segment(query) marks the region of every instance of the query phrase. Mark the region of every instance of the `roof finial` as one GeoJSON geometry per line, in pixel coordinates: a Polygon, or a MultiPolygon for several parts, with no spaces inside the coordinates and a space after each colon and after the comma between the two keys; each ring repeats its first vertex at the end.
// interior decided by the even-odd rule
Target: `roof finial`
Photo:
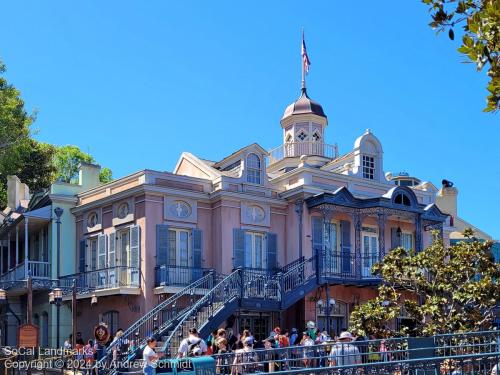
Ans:
{"type": "Polygon", "coordinates": [[[306,94],[306,84],[305,77],[308,73],[309,71],[310,61],[307,53],[304,35],[304,30],[302,27],[302,44],[301,48],[302,64],[302,79],[301,90],[303,94],[306,94]]]}

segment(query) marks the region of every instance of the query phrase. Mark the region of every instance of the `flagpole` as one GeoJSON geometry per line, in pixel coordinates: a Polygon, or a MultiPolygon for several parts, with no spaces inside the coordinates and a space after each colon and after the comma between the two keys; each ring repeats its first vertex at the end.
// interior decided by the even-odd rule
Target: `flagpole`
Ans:
{"type": "Polygon", "coordinates": [[[305,92],[306,88],[305,75],[305,69],[304,58],[302,54],[303,53],[302,48],[303,50],[304,40],[304,28],[302,28],[302,34],[301,53],[301,58],[302,74],[301,91],[304,92],[305,92]]]}

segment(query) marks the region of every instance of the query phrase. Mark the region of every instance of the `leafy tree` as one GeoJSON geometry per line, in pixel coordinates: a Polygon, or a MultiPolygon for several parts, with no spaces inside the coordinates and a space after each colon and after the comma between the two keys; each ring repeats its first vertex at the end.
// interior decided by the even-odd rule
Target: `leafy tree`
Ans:
{"type": "MultiPolygon", "coordinates": [[[[81,163],[94,163],[95,159],[91,155],[80,150],[77,146],[71,145],[67,145],[56,148],[54,158],[54,165],[56,169],[56,179],[67,183],[74,181],[78,175],[78,165],[81,163]]],[[[110,182],[112,179],[112,171],[108,168],[102,168],[100,175],[100,181],[104,183],[110,182]]]]}
{"type": "Polygon", "coordinates": [[[449,39],[454,40],[455,36],[455,27],[462,24],[463,34],[461,47],[457,50],[465,55],[474,64],[479,72],[488,65],[487,75],[491,78],[487,87],[489,93],[484,111],[488,112],[500,110],[500,57],[499,53],[500,45],[500,1],[496,0],[422,0],[430,9],[432,20],[429,25],[439,32],[448,30],[449,39]]]}
{"type": "Polygon", "coordinates": [[[28,139],[30,127],[34,119],[33,115],[29,115],[25,110],[23,101],[20,97],[20,93],[13,85],[9,84],[3,76],[6,69],[4,64],[0,60],[0,157],[17,145],[28,139]]]}
{"type": "Polygon", "coordinates": [[[100,182],[105,183],[111,182],[113,180],[112,173],[111,169],[105,167],[101,169],[99,179],[100,177],[100,182]]]}
{"type": "Polygon", "coordinates": [[[463,232],[467,239],[447,248],[436,234],[432,245],[418,254],[398,247],[386,255],[383,261],[373,266],[372,273],[382,278],[382,282],[378,289],[378,296],[355,309],[351,316],[351,329],[370,335],[385,337],[411,334],[412,335],[425,336],[444,333],[471,331],[490,328],[493,317],[493,310],[500,298],[500,264],[495,263],[491,253],[492,241],[481,242],[475,239],[471,230],[463,232]],[[390,322],[400,315],[404,311],[409,323],[399,331],[392,330],[390,322]]]}
{"type": "Polygon", "coordinates": [[[32,192],[48,186],[54,175],[55,170],[52,164],[53,148],[52,146],[36,142],[30,138],[30,127],[34,120],[34,116],[27,113],[19,92],[13,85],[9,84],[2,75],[5,71],[5,66],[0,60],[0,208],[5,206],[7,202],[6,182],[8,175],[14,174],[18,176],[29,185],[32,192]]]}

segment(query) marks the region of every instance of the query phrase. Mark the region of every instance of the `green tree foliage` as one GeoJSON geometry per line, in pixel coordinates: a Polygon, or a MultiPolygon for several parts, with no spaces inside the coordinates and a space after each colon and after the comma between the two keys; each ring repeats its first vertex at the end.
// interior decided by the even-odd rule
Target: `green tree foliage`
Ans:
{"type": "Polygon", "coordinates": [[[52,164],[54,148],[49,145],[39,143],[30,138],[30,127],[34,120],[34,116],[27,113],[19,91],[2,76],[5,71],[5,67],[0,60],[0,207],[4,207],[7,201],[6,186],[7,176],[14,174],[26,182],[32,191],[47,187],[54,175],[55,169],[52,164]]]}
{"type": "Polygon", "coordinates": [[[487,74],[490,80],[487,87],[488,92],[486,112],[496,111],[500,109],[500,57],[499,53],[500,45],[500,0],[422,0],[422,2],[429,6],[432,18],[430,26],[439,32],[448,30],[449,39],[454,40],[455,36],[455,28],[460,25],[463,29],[462,44],[458,51],[467,56],[468,60],[476,65],[479,72],[487,65],[488,69],[487,74]]]}
{"type": "Polygon", "coordinates": [[[383,261],[373,266],[372,273],[382,278],[382,282],[378,289],[378,296],[355,309],[351,316],[351,329],[362,333],[384,337],[403,335],[411,335],[426,336],[444,333],[472,331],[491,328],[493,309],[500,301],[500,264],[495,263],[491,251],[493,243],[489,241],[483,242],[474,239],[472,231],[468,230],[464,233],[467,239],[447,248],[435,233],[435,239],[430,247],[417,254],[398,247],[386,255],[383,261]],[[393,331],[391,322],[401,315],[402,310],[410,323],[399,331],[393,331]]]}
{"type": "Polygon", "coordinates": [[[13,86],[7,82],[3,75],[6,69],[4,64],[0,61],[0,156],[11,150],[17,145],[28,139],[30,126],[34,120],[33,116],[28,114],[25,110],[23,101],[20,97],[20,92],[13,86]]]}
{"type": "Polygon", "coordinates": [[[113,180],[112,173],[111,169],[105,167],[101,169],[99,179],[100,177],[100,182],[105,183],[111,182],[113,180]]]}
{"type": "MultiPolygon", "coordinates": [[[[56,179],[65,182],[74,182],[78,175],[78,167],[80,163],[95,163],[94,157],[89,154],[82,151],[76,146],[72,145],[67,145],[56,148],[54,156],[54,165],[56,169],[56,179]]],[[[100,181],[104,183],[110,182],[112,179],[112,171],[108,168],[102,168],[100,174],[100,181]]]]}
{"type": "MultiPolygon", "coordinates": [[[[32,192],[47,188],[57,179],[68,182],[77,175],[77,167],[80,162],[94,162],[94,158],[90,155],[83,152],[76,146],[68,146],[58,147],[44,143],[38,142],[31,138],[30,128],[34,120],[34,115],[30,115],[25,109],[24,103],[20,96],[20,92],[3,77],[5,66],[0,60],[0,210],[7,205],[7,188],[6,184],[8,175],[17,175],[23,182],[27,184],[32,192]]],[[[101,182],[108,182],[112,180],[112,171],[108,168],[102,168],[100,178],[101,182]]]]}

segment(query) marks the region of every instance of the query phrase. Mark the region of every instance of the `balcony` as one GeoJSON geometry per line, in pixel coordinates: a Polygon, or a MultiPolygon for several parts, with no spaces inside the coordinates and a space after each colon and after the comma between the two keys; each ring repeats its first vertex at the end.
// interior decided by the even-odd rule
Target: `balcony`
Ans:
{"type": "Polygon", "coordinates": [[[51,265],[49,262],[37,261],[27,261],[29,262],[23,262],[19,264],[7,272],[0,276],[0,281],[18,281],[26,279],[26,263],[28,264],[28,276],[38,279],[51,279],[51,265]]]}
{"type": "Polygon", "coordinates": [[[269,151],[269,164],[272,164],[289,157],[299,157],[303,155],[316,156],[332,159],[338,158],[338,147],[336,144],[332,145],[320,142],[308,141],[302,142],[292,142],[283,144],[269,151]]]}
{"type": "Polygon", "coordinates": [[[136,288],[140,288],[140,273],[139,268],[122,266],[118,266],[116,267],[106,268],[87,272],[64,276],[60,278],[60,284],[64,287],[71,287],[74,280],[77,288],[80,292],[85,291],[104,290],[109,289],[136,288]]]}
{"type": "Polygon", "coordinates": [[[372,266],[379,262],[379,255],[367,255],[357,256],[351,253],[335,253],[333,254],[322,254],[319,259],[321,272],[321,277],[333,283],[359,284],[368,283],[366,284],[377,283],[380,279],[372,274],[371,270],[372,266]]]}
{"type": "Polygon", "coordinates": [[[174,286],[185,286],[190,284],[206,275],[211,270],[202,268],[188,267],[178,266],[160,265],[155,268],[155,287],[174,286]]]}

